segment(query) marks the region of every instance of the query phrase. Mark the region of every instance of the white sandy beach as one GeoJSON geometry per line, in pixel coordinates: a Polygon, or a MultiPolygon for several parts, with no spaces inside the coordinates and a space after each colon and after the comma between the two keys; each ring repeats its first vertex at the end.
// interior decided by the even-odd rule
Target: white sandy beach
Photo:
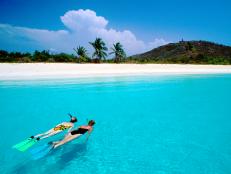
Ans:
{"type": "Polygon", "coordinates": [[[51,79],[68,78],[89,77],[112,76],[118,76],[141,75],[161,75],[190,74],[224,74],[231,73],[231,66],[227,65],[189,65],[167,64],[89,64],[55,63],[0,63],[0,80],[22,80],[29,79],[27,80],[38,79],[51,79]]]}

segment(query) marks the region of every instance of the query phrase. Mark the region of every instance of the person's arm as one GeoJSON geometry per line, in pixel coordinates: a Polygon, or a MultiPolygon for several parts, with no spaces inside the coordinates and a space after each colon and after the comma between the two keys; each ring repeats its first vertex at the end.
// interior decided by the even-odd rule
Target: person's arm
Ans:
{"type": "Polygon", "coordinates": [[[70,133],[74,127],[74,125],[73,125],[68,129],[68,133],[70,133]]]}
{"type": "Polygon", "coordinates": [[[91,134],[93,130],[93,128],[91,128],[88,132],[86,139],[85,143],[86,142],[87,142],[89,137],[91,134]]]}
{"type": "Polygon", "coordinates": [[[60,126],[64,124],[63,122],[53,127],[53,129],[60,126]]]}
{"type": "Polygon", "coordinates": [[[54,131],[55,128],[63,124],[64,123],[61,123],[57,125],[46,132],[39,134],[35,135],[34,138],[45,136],[49,134],[54,131]]]}

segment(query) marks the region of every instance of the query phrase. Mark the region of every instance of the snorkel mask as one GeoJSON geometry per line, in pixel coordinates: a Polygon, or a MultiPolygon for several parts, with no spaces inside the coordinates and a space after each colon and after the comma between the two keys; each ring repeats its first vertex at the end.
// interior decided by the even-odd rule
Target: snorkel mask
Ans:
{"type": "Polygon", "coordinates": [[[70,122],[74,123],[78,121],[77,118],[73,116],[69,113],[68,114],[70,117],[71,118],[70,122]]]}

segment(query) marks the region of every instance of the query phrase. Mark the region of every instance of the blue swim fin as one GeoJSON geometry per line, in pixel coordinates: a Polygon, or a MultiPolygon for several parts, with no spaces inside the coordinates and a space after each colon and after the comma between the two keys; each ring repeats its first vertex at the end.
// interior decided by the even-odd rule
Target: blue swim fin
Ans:
{"type": "Polygon", "coordinates": [[[37,160],[42,158],[46,156],[53,148],[53,144],[48,144],[50,143],[43,145],[35,148],[30,151],[33,160],[37,160]]]}
{"type": "Polygon", "coordinates": [[[33,155],[38,153],[44,150],[48,147],[48,144],[45,144],[34,148],[31,150],[30,151],[31,154],[33,155]]]}

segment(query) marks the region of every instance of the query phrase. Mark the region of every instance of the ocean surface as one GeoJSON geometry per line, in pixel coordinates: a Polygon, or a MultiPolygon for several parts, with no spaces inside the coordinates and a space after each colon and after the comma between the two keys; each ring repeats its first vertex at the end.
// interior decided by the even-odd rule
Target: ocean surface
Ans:
{"type": "MultiPolygon", "coordinates": [[[[68,174],[72,173],[87,174],[215,174],[231,174],[231,75],[186,75],[184,76],[158,76],[136,77],[117,77],[59,80],[15,81],[0,81],[0,116],[1,120],[0,143],[0,174],[68,174]],[[93,119],[97,122],[87,144],[84,136],[50,152],[47,156],[38,160],[33,160],[29,151],[23,153],[11,148],[13,145],[31,136],[46,131],[61,122],[70,120],[66,113],[70,113],[78,117],[79,121],[75,126],[86,124],[87,120],[93,119]]],[[[50,141],[61,139],[65,134],[60,134],[49,139],[40,141],[30,149],[40,146],[50,141]]]]}

